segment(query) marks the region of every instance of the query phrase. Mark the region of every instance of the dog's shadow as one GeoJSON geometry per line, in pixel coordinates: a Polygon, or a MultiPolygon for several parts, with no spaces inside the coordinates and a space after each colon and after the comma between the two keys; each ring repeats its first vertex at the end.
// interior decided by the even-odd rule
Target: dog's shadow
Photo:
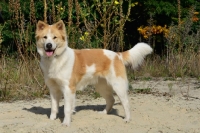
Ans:
{"type": "MultiPolygon", "coordinates": [[[[28,108],[24,108],[22,109],[36,114],[42,115],[46,115],[49,119],[50,116],[51,108],[45,108],[38,106],[39,107],[33,106],[35,107],[28,108]]],[[[92,110],[96,112],[98,111],[102,111],[105,107],[105,105],[83,105],[79,106],[76,106],[76,112],[72,114],[75,114],[83,110],[92,110]]],[[[64,117],[64,106],[60,106],[59,108],[59,112],[57,116],[58,119],[59,117],[60,121],[63,121],[64,117]]],[[[107,114],[110,115],[115,115],[119,117],[124,118],[124,117],[119,115],[118,112],[118,110],[117,109],[113,109],[107,114]]],[[[113,104],[116,105],[120,103],[118,103],[113,104]]]]}

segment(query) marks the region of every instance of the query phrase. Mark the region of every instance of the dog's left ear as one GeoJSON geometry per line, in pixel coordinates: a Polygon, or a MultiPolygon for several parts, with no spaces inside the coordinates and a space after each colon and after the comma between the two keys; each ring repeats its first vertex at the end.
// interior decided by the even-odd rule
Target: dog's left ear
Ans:
{"type": "Polygon", "coordinates": [[[59,30],[65,30],[65,26],[63,21],[61,20],[56,23],[55,24],[56,28],[59,30]]]}

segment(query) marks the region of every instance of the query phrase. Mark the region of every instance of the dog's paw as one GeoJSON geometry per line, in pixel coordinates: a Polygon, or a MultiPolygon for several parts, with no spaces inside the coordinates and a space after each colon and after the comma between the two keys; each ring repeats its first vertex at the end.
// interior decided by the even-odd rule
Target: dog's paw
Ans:
{"type": "Polygon", "coordinates": [[[51,114],[50,117],[51,120],[55,120],[56,118],[56,114],[51,114]]]}
{"type": "Polygon", "coordinates": [[[98,111],[99,114],[107,114],[107,112],[105,108],[103,111],[98,111]]]}
{"type": "Polygon", "coordinates": [[[65,117],[62,123],[63,126],[65,126],[69,127],[70,125],[70,119],[67,119],[65,117]]]}
{"type": "Polygon", "coordinates": [[[72,110],[72,114],[76,114],[76,110],[74,110],[76,109],[72,110]]]}
{"type": "Polygon", "coordinates": [[[124,118],[125,123],[128,123],[130,120],[130,118],[124,118]]]}
{"type": "Polygon", "coordinates": [[[64,123],[63,121],[62,126],[66,126],[69,127],[70,125],[70,123],[64,123]]]}

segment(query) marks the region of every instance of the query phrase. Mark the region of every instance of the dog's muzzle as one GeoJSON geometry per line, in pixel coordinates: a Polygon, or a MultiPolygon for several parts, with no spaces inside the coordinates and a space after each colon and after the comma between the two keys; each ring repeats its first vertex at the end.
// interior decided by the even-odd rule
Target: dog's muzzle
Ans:
{"type": "Polygon", "coordinates": [[[55,50],[52,48],[52,43],[47,43],[45,46],[45,51],[47,56],[49,57],[53,55],[55,50]]]}

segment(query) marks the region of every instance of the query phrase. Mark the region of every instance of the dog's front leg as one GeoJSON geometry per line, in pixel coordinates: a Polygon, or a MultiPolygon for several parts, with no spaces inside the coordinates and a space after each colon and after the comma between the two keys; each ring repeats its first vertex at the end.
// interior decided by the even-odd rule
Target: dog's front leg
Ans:
{"type": "Polygon", "coordinates": [[[63,90],[64,100],[64,114],[65,116],[62,124],[68,126],[70,126],[71,118],[72,111],[74,110],[75,95],[74,91],[73,93],[72,91],[69,87],[65,87],[63,90]]]}
{"type": "Polygon", "coordinates": [[[62,94],[60,90],[56,90],[55,88],[49,87],[50,91],[51,103],[51,111],[50,118],[51,120],[55,120],[59,111],[58,109],[59,107],[59,102],[62,96],[62,94]]]}

